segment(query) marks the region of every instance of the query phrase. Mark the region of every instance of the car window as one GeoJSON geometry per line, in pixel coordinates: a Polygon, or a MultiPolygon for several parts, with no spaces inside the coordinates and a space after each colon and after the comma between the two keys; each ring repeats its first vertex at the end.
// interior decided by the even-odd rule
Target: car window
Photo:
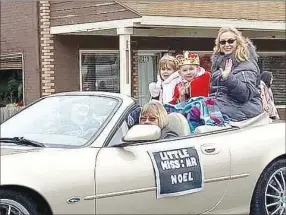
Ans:
{"type": "Polygon", "coordinates": [[[128,126],[126,122],[127,121],[123,121],[123,122],[119,128],[116,132],[114,136],[112,138],[109,144],[107,145],[110,147],[118,144],[121,143],[122,137],[123,137],[127,134],[128,130],[128,126]]]}
{"type": "Polygon", "coordinates": [[[69,145],[78,146],[83,145],[89,141],[93,135],[97,133],[103,125],[116,109],[119,102],[117,99],[103,96],[85,96],[82,95],[78,96],[62,96],[48,97],[43,99],[17,114],[13,117],[2,124],[1,125],[1,137],[24,137],[28,139],[44,143],[46,146],[59,145],[69,145]]]}

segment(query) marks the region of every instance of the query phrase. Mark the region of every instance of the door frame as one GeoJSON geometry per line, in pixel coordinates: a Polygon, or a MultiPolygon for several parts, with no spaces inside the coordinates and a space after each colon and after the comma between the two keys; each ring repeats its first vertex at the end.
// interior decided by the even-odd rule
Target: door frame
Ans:
{"type": "MultiPolygon", "coordinates": [[[[168,52],[168,50],[138,50],[138,67],[139,65],[139,57],[144,55],[153,56],[157,56],[155,55],[159,54],[159,58],[163,57],[162,56],[162,54],[160,53],[164,52],[168,52]]],[[[139,82],[139,67],[138,70],[138,98],[137,98],[139,102],[140,98],[139,89],[140,89],[139,82]]],[[[155,79],[154,81],[156,81],[155,79]]]]}

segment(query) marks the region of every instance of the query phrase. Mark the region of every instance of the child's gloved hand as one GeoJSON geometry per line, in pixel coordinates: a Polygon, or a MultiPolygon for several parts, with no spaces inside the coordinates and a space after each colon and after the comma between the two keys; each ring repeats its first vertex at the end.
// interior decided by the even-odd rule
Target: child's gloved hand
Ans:
{"type": "Polygon", "coordinates": [[[179,88],[179,97],[180,95],[179,100],[180,102],[184,102],[186,99],[186,95],[190,94],[189,93],[189,83],[182,83],[184,82],[180,83],[179,88]]]}
{"type": "Polygon", "coordinates": [[[149,84],[149,88],[150,94],[152,98],[158,97],[160,95],[160,91],[161,89],[157,87],[155,82],[153,82],[149,84]]]}

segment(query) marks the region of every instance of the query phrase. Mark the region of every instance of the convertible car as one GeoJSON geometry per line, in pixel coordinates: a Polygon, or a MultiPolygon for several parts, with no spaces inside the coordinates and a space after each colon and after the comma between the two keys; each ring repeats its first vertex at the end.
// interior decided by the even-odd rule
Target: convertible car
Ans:
{"type": "Polygon", "coordinates": [[[28,214],[32,215],[67,214],[226,214],[281,215],[286,213],[286,181],[285,126],[284,121],[271,121],[265,113],[251,119],[223,127],[209,126],[199,126],[194,133],[190,133],[186,118],[178,113],[170,113],[169,118],[169,128],[178,133],[179,137],[168,139],[159,139],[161,130],[155,125],[135,125],[129,128],[126,120],[136,104],[135,100],[125,95],[99,92],[67,92],[41,98],[1,124],[1,164],[0,209],[1,215],[28,214]]]}

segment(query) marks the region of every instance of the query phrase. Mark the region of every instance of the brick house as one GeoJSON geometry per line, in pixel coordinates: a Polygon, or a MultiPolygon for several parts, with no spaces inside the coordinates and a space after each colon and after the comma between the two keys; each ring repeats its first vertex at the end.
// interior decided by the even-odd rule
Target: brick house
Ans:
{"type": "Polygon", "coordinates": [[[286,94],[285,83],[286,79],[285,62],[285,2],[276,1],[246,1],[222,2],[208,1],[204,2],[170,1],[139,1],[123,0],[121,1],[73,1],[1,2],[1,70],[9,71],[18,68],[22,71],[24,101],[27,104],[42,96],[58,92],[76,90],[105,90],[113,92],[119,92],[131,95],[142,103],[148,100],[148,82],[156,80],[157,60],[166,52],[175,52],[188,49],[198,52],[202,57],[203,66],[208,68],[210,64],[210,57],[218,29],[222,26],[233,25],[242,31],[244,35],[252,39],[257,48],[260,58],[261,69],[272,71],[275,77],[273,88],[276,102],[279,107],[286,107],[286,94]],[[243,8],[243,10],[238,10],[234,8],[243,8]]]}

